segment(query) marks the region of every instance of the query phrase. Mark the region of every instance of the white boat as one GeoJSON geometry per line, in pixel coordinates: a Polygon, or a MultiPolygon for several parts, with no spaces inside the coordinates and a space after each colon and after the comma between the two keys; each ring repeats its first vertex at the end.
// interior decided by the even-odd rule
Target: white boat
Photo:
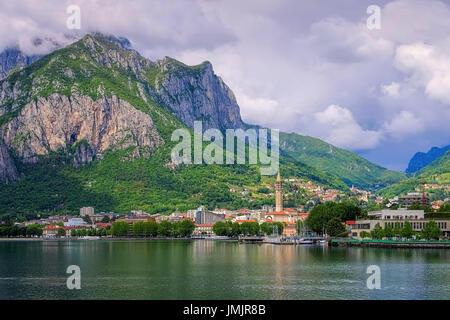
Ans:
{"type": "Polygon", "coordinates": [[[311,240],[304,239],[300,239],[299,242],[299,244],[313,244],[313,241],[311,240]]]}
{"type": "Polygon", "coordinates": [[[85,236],[83,237],[79,237],[79,239],[88,240],[98,240],[101,238],[97,236],[85,236]]]}

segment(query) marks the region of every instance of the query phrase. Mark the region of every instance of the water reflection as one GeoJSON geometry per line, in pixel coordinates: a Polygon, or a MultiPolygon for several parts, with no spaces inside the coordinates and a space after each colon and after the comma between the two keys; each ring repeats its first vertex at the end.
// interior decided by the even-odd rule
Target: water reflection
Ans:
{"type": "Polygon", "coordinates": [[[450,286],[448,270],[450,263],[450,253],[446,250],[430,250],[355,248],[335,248],[314,246],[251,245],[225,241],[21,241],[0,241],[0,299],[240,299],[450,299],[450,286]],[[70,291],[66,287],[66,267],[73,264],[80,266],[82,275],[82,289],[70,291]],[[381,270],[382,290],[368,290],[366,286],[366,268],[370,265],[378,265],[381,270]]]}

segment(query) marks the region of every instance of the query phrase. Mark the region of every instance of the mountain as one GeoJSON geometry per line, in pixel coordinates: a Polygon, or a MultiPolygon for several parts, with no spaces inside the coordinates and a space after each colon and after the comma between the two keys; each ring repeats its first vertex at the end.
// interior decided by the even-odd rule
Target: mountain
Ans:
{"type": "MultiPolygon", "coordinates": [[[[249,128],[241,119],[239,107],[231,90],[214,72],[211,63],[205,62],[196,66],[189,66],[169,57],[156,61],[146,59],[133,50],[126,39],[98,34],[91,34],[70,45],[44,56],[27,66],[12,69],[0,83],[0,180],[0,214],[67,213],[73,213],[83,206],[93,206],[98,210],[128,211],[134,209],[165,213],[192,208],[205,203],[208,207],[223,206],[234,208],[246,206],[257,207],[274,199],[250,202],[229,190],[235,187],[260,186],[262,182],[272,183],[273,177],[260,177],[258,165],[177,165],[171,162],[171,151],[176,142],[171,141],[171,133],[178,128],[192,129],[194,120],[203,120],[203,128],[249,128]]],[[[305,178],[324,186],[345,190],[350,184],[361,185],[375,185],[377,173],[383,182],[403,178],[350,153],[317,140],[307,150],[309,157],[303,157],[304,145],[299,144],[305,137],[282,134],[280,164],[282,176],[305,178]],[[340,156],[321,161],[326,154],[324,147],[340,156]],[[330,164],[338,159],[340,163],[337,170],[330,164]],[[366,175],[360,184],[358,173],[366,175]],[[345,157],[352,165],[345,167],[345,157]]]]}
{"type": "MultiPolygon", "coordinates": [[[[229,191],[230,186],[260,185],[261,179],[257,165],[204,165],[178,166],[171,163],[170,154],[175,142],[171,142],[171,133],[178,128],[191,128],[195,119],[203,120],[204,128],[245,128],[234,95],[221,79],[214,74],[211,64],[207,62],[197,66],[187,66],[169,57],[154,62],[144,58],[121,42],[97,34],[86,36],[79,41],[43,57],[26,67],[12,71],[0,84],[0,177],[5,184],[0,186],[0,213],[19,214],[30,214],[34,212],[74,213],[82,206],[93,205],[98,210],[112,210],[120,212],[135,209],[167,213],[176,209],[183,210],[205,204],[211,207],[220,204],[231,207],[261,205],[247,202],[229,191]]],[[[342,189],[347,187],[338,178],[284,156],[281,160],[283,175],[307,178],[324,185],[342,189]]]]}
{"type": "Polygon", "coordinates": [[[445,153],[445,154],[417,172],[417,177],[423,177],[430,180],[432,178],[436,183],[441,184],[450,184],[450,150],[445,153]]]}
{"type": "MultiPolygon", "coordinates": [[[[386,197],[391,197],[413,191],[421,190],[422,181],[427,184],[450,185],[450,149],[442,156],[421,169],[414,174],[414,177],[409,178],[402,182],[393,184],[383,189],[379,190],[379,193],[386,197]]],[[[432,200],[444,199],[450,197],[450,193],[445,193],[443,189],[436,188],[432,190],[427,190],[431,195],[432,200]],[[433,198],[433,194],[439,195],[433,198]]]]}
{"type": "Polygon", "coordinates": [[[11,47],[13,48],[8,48],[4,50],[4,51],[0,53],[0,80],[6,77],[11,71],[17,67],[21,67],[26,66],[32,63],[37,60],[42,56],[36,55],[28,56],[21,52],[19,48],[15,47],[11,47]]]}
{"type": "MultiPolygon", "coordinates": [[[[34,38],[28,45],[33,52],[39,52],[41,53],[28,54],[20,50],[20,48],[16,45],[7,47],[4,51],[0,52],[0,80],[4,79],[10,72],[17,68],[22,68],[36,61],[42,57],[44,52],[50,52],[62,47],[62,44],[54,39],[47,37],[41,38],[34,38]]],[[[75,40],[74,36],[70,35],[66,35],[61,39],[65,42],[75,40]]]]}
{"type": "Polygon", "coordinates": [[[410,174],[415,173],[442,156],[450,149],[450,145],[441,148],[437,147],[433,147],[426,153],[418,152],[412,157],[405,172],[410,174]]]}
{"type": "Polygon", "coordinates": [[[325,172],[335,175],[349,186],[353,185],[359,188],[366,189],[377,189],[399,181],[405,178],[404,174],[394,171],[388,170],[369,161],[349,151],[338,148],[319,139],[306,136],[302,136],[294,133],[280,133],[280,148],[284,153],[297,160],[325,172]]]}

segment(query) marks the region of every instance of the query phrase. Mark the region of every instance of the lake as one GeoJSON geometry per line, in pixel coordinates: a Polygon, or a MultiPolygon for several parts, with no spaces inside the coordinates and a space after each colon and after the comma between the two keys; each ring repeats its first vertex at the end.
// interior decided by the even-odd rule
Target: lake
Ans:
{"type": "Polygon", "coordinates": [[[231,241],[184,240],[160,241],[128,241],[114,240],[80,241],[0,241],[0,299],[223,299],[227,300],[260,299],[450,299],[450,250],[423,249],[334,248],[336,247],[242,244],[231,241]],[[81,271],[81,290],[69,290],[65,283],[70,275],[65,272],[69,265],[78,265],[81,271]],[[368,290],[366,282],[369,275],[365,272],[370,265],[377,265],[380,269],[381,289],[368,290]]]}

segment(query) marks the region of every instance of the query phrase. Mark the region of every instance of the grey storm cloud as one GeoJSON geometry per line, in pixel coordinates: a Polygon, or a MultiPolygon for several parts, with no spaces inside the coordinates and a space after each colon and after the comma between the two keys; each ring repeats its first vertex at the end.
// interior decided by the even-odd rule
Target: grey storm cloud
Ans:
{"type": "Polygon", "coordinates": [[[29,51],[38,50],[42,53],[53,49],[50,39],[63,45],[88,32],[96,31],[127,37],[138,51],[153,60],[168,55],[192,65],[207,60],[211,61],[216,71],[235,92],[245,121],[318,137],[336,145],[355,151],[371,160],[394,169],[404,169],[410,156],[417,151],[449,143],[450,96],[450,9],[448,1],[412,0],[376,1],[381,8],[381,30],[369,30],[366,25],[368,7],[374,1],[358,0],[326,1],[268,0],[179,0],[165,1],[75,0],[67,1],[53,0],[41,1],[25,0],[13,1],[0,0],[0,48],[16,44],[29,51]],[[73,3],[81,8],[82,29],[76,33],[66,28],[67,7],[73,3]],[[45,40],[38,48],[30,44],[38,37],[45,40]]]}

